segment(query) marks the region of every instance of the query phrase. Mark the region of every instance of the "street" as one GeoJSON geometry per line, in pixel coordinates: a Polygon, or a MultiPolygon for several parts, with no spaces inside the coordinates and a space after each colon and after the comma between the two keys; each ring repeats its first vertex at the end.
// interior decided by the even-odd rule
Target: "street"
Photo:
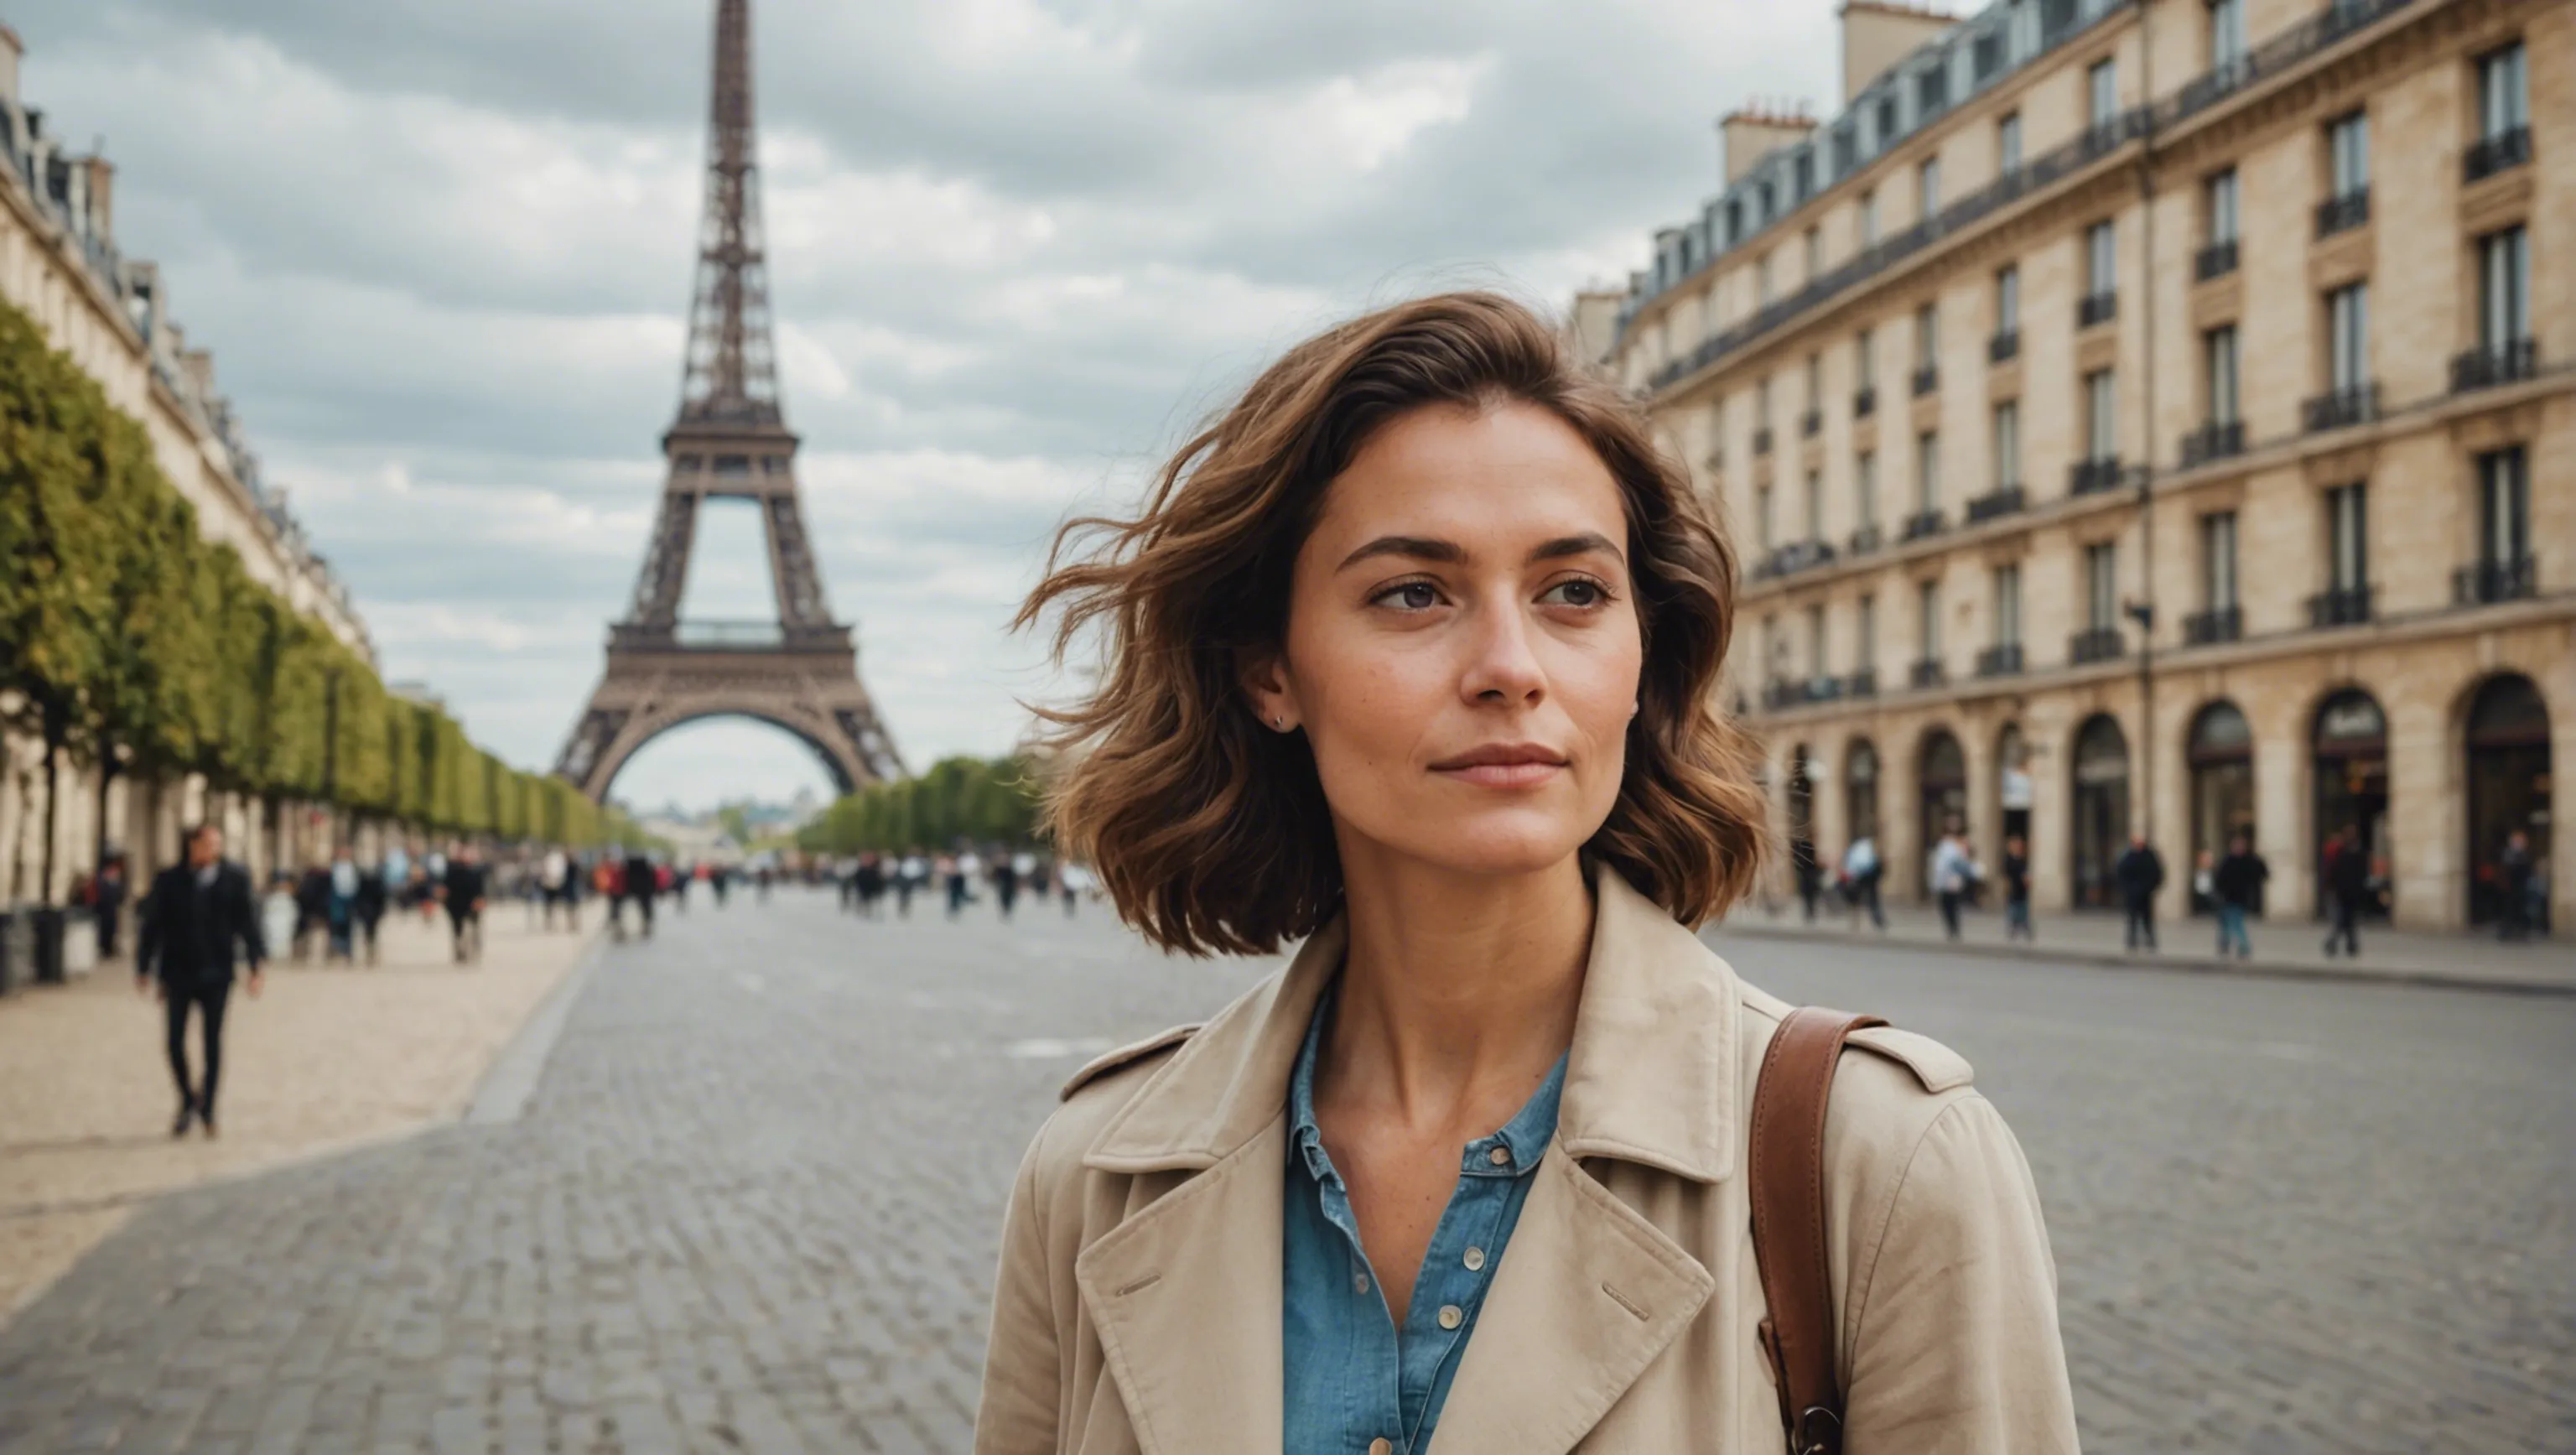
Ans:
{"type": "MultiPolygon", "coordinates": [[[[665,912],[656,940],[612,946],[589,976],[521,1120],[465,1126],[155,1201],[0,1333],[0,1451],[955,1451],[967,1447],[997,1224],[1019,1153],[1065,1074],[1101,1047],[1208,1013],[1268,967],[1171,961],[1143,952],[1098,906],[1030,908],[1003,925],[985,903],[954,924],[925,904],[905,923],[839,915],[827,894],[665,912]]],[[[2576,1000],[2113,970],[1745,939],[1725,947],[1746,976],[1787,997],[1873,1011],[1959,1048],[2024,1141],[2050,1217],[2087,1449],[2567,1451],[2576,1442],[2576,1000]]]]}

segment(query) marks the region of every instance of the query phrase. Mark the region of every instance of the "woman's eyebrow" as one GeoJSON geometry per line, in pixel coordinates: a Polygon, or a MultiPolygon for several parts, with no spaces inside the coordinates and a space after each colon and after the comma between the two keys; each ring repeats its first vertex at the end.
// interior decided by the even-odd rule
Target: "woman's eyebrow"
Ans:
{"type": "Polygon", "coordinates": [[[1609,539],[1600,533],[1585,533],[1551,540],[1540,545],[1529,554],[1528,561],[1534,563],[1540,561],[1597,552],[1608,555],[1624,564],[1624,553],[1609,539]]]}
{"type": "Polygon", "coordinates": [[[1395,556],[1451,564],[1462,563],[1468,558],[1465,550],[1456,543],[1439,539],[1390,535],[1374,539],[1348,555],[1335,569],[1339,571],[1365,560],[1382,556],[1395,556]]]}

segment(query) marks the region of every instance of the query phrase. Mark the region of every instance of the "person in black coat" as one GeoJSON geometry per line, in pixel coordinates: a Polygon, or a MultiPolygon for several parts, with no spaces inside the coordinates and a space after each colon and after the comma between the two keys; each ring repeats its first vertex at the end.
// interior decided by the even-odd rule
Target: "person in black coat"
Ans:
{"type": "Polygon", "coordinates": [[[2126,914],[2125,937],[2126,947],[2133,950],[2142,944],[2151,951],[2157,948],[2153,915],[2153,900],[2165,881],[2165,871],[2159,853],[2140,835],[2132,835],[2129,848],[2122,854],[2114,866],[2114,879],[2122,898],[2126,914]]]}
{"type": "Polygon", "coordinates": [[[2253,851],[2249,837],[2241,833],[2231,836],[2228,852],[2216,865],[2212,877],[2218,922],[2218,952],[2222,957],[2232,952],[2240,959],[2250,958],[2250,940],[2246,927],[2249,916],[2258,913],[2269,874],[2267,863],[2253,851]]]}
{"type": "Polygon", "coordinates": [[[481,862],[479,850],[471,843],[458,846],[448,859],[443,881],[437,890],[451,923],[453,960],[459,965],[479,961],[482,944],[481,917],[487,903],[489,888],[488,870],[481,862]]]}
{"type": "Polygon", "coordinates": [[[2356,828],[2345,827],[2329,843],[2324,876],[2332,917],[2323,952],[2332,959],[2341,944],[2343,952],[2357,959],[2359,955],[2357,921],[2369,890],[2369,854],[2356,828]]]}
{"type": "Polygon", "coordinates": [[[235,972],[236,947],[247,962],[246,991],[254,998],[260,993],[266,948],[246,871],[222,859],[222,830],[213,824],[200,824],[186,835],[186,861],[160,872],[144,905],[136,959],[138,992],[155,985],[166,1008],[167,1054],[182,1102],[171,1135],[183,1136],[194,1119],[209,1138],[216,1134],[215,1101],[220,1069],[222,1023],[235,972]],[[185,1034],[190,1007],[199,1011],[204,1072],[201,1086],[193,1086],[185,1051],[185,1034]]]}

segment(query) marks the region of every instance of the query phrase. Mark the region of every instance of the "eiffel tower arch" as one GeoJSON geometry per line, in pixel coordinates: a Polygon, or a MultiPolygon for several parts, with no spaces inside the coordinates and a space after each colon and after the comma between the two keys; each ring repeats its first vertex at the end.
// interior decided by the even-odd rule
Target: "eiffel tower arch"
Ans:
{"type": "Polygon", "coordinates": [[[660,733],[703,717],[739,715],[770,723],[801,739],[820,756],[841,792],[902,775],[902,764],[859,677],[851,626],[832,619],[805,528],[794,464],[799,441],[783,420],[775,369],[760,213],[751,77],[749,0],[718,0],[705,205],[679,415],[662,440],[667,472],[658,515],[628,611],[609,631],[605,671],[560,755],[555,771],[600,801],[629,757],[660,733]],[[678,612],[702,504],[727,499],[750,501],[760,510],[777,607],[775,620],[685,621],[678,612]]]}

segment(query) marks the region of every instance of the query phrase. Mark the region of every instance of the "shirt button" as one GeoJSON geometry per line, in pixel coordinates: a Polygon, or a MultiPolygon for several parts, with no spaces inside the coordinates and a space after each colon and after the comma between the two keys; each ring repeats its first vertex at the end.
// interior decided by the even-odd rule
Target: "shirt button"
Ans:
{"type": "Polygon", "coordinates": [[[1470,1271],[1480,1271],[1486,1264],[1486,1252],[1478,1247],[1470,1247],[1465,1250],[1463,1261],[1465,1268],[1470,1271]]]}
{"type": "Polygon", "coordinates": [[[1437,1316],[1440,1327],[1444,1330],[1456,1330],[1463,1321],[1463,1312],[1457,1305],[1446,1305],[1440,1309],[1437,1316]]]}
{"type": "Polygon", "coordinates": [[[1496,1166],[1505,1166],[1510,1164],[1512,1160],[1512,1155],[1508,1148],[1501,1146],[1495,1146],[1489,1153],[1489,1161],[1496,1166]]]}
{"type": "Polygon", "coordinates": [[[1370,1455],[1392,1455],[1393,1447],[1391,1442],[1383,1436],[1372,1440],[1368,1448],[1370,1455]]]}
{"type": "Polygon", "coordinates": [[[1353,1284],[1355,1293],[1364,1294],[1370,1290],[1370,1281],[1367,1275],[1354,1275],[1353,1284]]]}

